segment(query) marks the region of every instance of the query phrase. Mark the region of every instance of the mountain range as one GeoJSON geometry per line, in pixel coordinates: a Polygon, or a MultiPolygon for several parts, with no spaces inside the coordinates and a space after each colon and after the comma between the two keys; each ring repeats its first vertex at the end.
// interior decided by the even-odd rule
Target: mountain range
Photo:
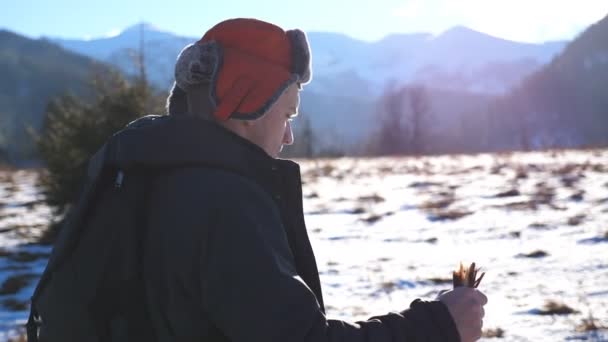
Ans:
{"type": "Polygon", "coordinates": [[[90,80],[93,70],[104,72],[112,68],[91,58],[70,52],[57,45],[45,39],[33,40],[6,30],[0,30],[0,99],[0,161],[7,160],[14,161],[35,158],[36,154],[33,135],[40,129],[43,122],[44,112],[48,102],[53,97],[69,92],[79,95],[83,95],[90,80]]]}
{"type": "Polygon", "coordinates": [[[557,56],[549,63],[527,77],[524,81],[495,103],[493,110],[496,122],[506,130],[514,132],[511,136],[516,137],[525,148],[581,146],[604,146],[608,144],[608,15],[589,27],[565,48],[563,52],[557,56]]]}
{"type": "MultiPolygon", "coordinates": [[[[314,151],[318,153],[349,154],[365,154],[365,144],[378,133],[379,121],[387,119],[382,116],[382,97],[393,89],[412,84],[424,87],[430,109],[427,118],[431,151],[444,152],[539,147],[551,140],[556,144],[575,145],[584,143],[584,136],[592,131],[594,137],[605,135],[606,127],[595,123],[605,117],[604,89],[608,78],[604,69],[608,54],[606,46],[608,30],[606,18],[591,27],[572,42],[559,41],[540,44],[519,43],[494,37],[463,27],[456,27],[437,35],[425,34],[394,34],[375,42],[360,41],[342,34],[312,31],[308,35],[313,53],[314,80],[302,91],[301,116],[294,124],[297,134],[309,126],[314,136],[314,151]],[[562,122],[569,122],[573,132],[557,136],[547,131],[565,132],[562,122]],[[578,113],[588,113],[581,116],[586,128],[576,124],[578,113]],[[573,103],[591,108],[581,111],[573,103]],[[577,100],[568,104],[570,97],[577,100]]],[[[199,38],[178,36],[143,23],[131,27],[112,37],[88,40],[69,40],[50,38],[30,39],[8,31],[0,31],[0,71],[9,76],[0,82],[0,159],[3,153],[14,160],[33,155],[30,143],[14,143],[19,139],[27,142],[26,127],[38,128],[42,120],[45,102],[63,91],[79,89],[85,86],[93,68],[116,68],[128,75],[137,74],[139,53],[143,50],[148,79],[159,89],[168,89],[172,81],[172,70],[175,59],[182,47],[199,38]],[[40,60],[52,61],[40,66],[40,60]],[[42,60],[38,56],[52,56],[42,60]]]]}
{"type": "MultiPolygon", "coordinates": [[[[340,150],[351,155],[366,150],[361,144],[375,134],[370,128],[377,127],[377,100],[388,88],[414,83],[429,87],[437,121],[446,124],[455,121],[462,111],[470,111],[472,98],[482,98],[473,102],[478,106],[484,106],[488,95],[501,95],[517,85],[526,77],[556,56],[567,45],[566,40],[539,44],[520,43],[497,38],[459,25],[436,36],[426,33],[404,34],[393,34],[375,42],[360,41],[343,34],[323,32],[309,32],[308,36],[312,50],[314,75],[313,82],[303,90],[301,112],[308,118],[316,139],[317,152],[340,150]],[[468,101],[457,101],[465,97],[468,101]]],[[[137,57],[142,50],[148,78],[159,88],[168,89],[172,82],[174,62],[181,48],[200,38],[178,36],[145,23],[140,23],[124,30],[116,36],[89,40],[73,40],[49,39],[69,50],[110,64],[129,74],[138,73],[137,57]]]]}
{"type": "MultiPolygon", "coordinates": [[[[394,34],[375,42],[364,42],[339,33],[310,32],[308,36],[313,54],[314,81],[310,86],[310,91],[324,93],[334,90],[336,82],[343,84],[343,77],[363,84],[353,86],[342,93],[357,95],[363,90],[378,95],[389,81],[403,84],[415,82],[445,89],[497,94],[504,93],[541,65],[547,63],[565,47],[566,41],[549,42],[541,44],[519,43],[498,38],[460,26],[448,30],[437,36],[425,33],[413,34],[394,34]]],[[[69,50],[115,65],[127,73],[137,72],[135,58],[143,47],[148,77],[161,89],[169,88],[172,80],[174,62],[179,52],[186,44],[196,41],[197,37],[182,37],[159,29],[150,24],[142,23],[126,29],[116,36],[101,39],[81,40],[49,39],[69,50]]]]}

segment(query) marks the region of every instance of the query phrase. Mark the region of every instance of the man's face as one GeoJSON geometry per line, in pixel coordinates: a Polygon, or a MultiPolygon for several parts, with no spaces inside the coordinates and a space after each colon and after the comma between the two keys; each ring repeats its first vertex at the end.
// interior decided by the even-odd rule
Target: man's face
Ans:
{"type": "Polygon", "coordinates": [[[298,112],[299,100],[299,91],[298,86],[294,84],[287,89],[279,98],[266,114],[256,120],[251,122],[247,129],[247,133],[249,140],[264,149],[268,155],[274,158],[278,157],[283,145],[291,145],[294,140],[290,122],[292,118],[296,116],[298,112]]]}

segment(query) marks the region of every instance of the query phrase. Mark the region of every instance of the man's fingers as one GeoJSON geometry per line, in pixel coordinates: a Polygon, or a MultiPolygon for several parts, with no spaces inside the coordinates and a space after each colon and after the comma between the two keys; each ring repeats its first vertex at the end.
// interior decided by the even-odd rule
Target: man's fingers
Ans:
{"type": "Polygon", "coordinates": [[[473,339],[475,341],[479,340],[482,336],[483,330],[483,320],[480,320],[478,321],[472,325],[473,329],[475,329],[475,331],[473,339]]]}
{"type": "Polygon", "coordinates": [[[487,296],[478,290],[475,289],[474,291],[471,291],[470,295],[472,299],[473,300],[480,305],[482,305],[483,306],[487,304],[488,300],[487,296]]]}
{"type": "Polygon", "coordinates": [[[472,318],[477,321],[482,320],[485,315],[485,310],[482,306],[477,303],[475,303],[474,305],[473,303],[471,314],[472,312],[473,316],[472,318]]]}

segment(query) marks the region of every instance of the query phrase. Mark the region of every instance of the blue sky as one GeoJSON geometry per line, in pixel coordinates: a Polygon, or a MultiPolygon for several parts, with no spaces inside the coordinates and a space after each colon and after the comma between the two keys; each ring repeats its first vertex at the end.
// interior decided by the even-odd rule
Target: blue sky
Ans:
{"type": "Polygon", "coordinates": [[[278,0],[164,0],[113,0],[97,1],[75,0],[19,0],[3,5],[0,14],[0,27],[32,37],[48,36],[66,38],[95,38],[115,34],[127,27],[142,21],[148,22],[162,29],[183,35],[199,37],[215,23],[230,17],[253,17],[273,22],[285,28],[299,28],[309,31],[322,31],[339,32],[362,40],[377,40],[390,33],[411,32],[424,32],[439,33],[455,25],[462,25],[500,37],[519,41],[536,42],[563,39],[571,39],[591,24],[608,15],[608,1],[604,0],[373,0],[366,1],[349,0],[314,0],[300,1],[278,0]]]}

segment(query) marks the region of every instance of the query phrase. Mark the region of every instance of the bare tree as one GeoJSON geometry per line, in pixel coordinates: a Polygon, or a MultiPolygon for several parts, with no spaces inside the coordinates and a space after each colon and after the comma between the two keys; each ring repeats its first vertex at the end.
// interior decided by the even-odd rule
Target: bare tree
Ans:
{"type": "Polygon", "coordinates": [[[429,112],[430,108],[430,104],[426,89],[423,85],[413,85],[404,88],[404,94],[409,101],[411,126],[411,136],[410,143],[411,153],[418,155],[422,153],[424,148],[423,122],[425,117],[429,112]]]}
{"type": "Polygon", "coordinates": [[[145,84],[147,83],[147,78],[145,66],[145,53],[144,48],[145,48],[144,44],[145,40],[145,26],[143,22],[140,25],[140,29],[139,54],[139,58],[138,62],[139,66],[139,77],[141,82],[145,84]]]}
{"type": "Polygon", "coordinates": [[[301,138],[303,142],[303,156],[306,158],[313,158],[313,149],[312,144],[314,139],[313,134],[312,128],[309,116],[303,116],[301,119],[302,126],[301,133],[301,138]]]}
{"type": "Polygon", "coordinates": [[[407,85],[394,90],[389,89],[381,99],[382,111],[380,132],[377,138],[376,149],[378,153],[391,155],[410,154],[422,154],[424,147],[424,126],[425,116],[430,112],[430,103],[426,89],[420,85],[407,85]]]}
{"type": "Polygon", "coordinates": [[[403,110],[402,100],[399,91],[390,90],[381,98],[381,103],[383,114],[380,115],[381,121],[381,126],[378,141],[377,152],[390,155],[403,153],[404,145],[404,137],[406,133],[402,123],[403,115],[403,110]]]}
{"type": "Polygon", "coordinates": [[[314,143],[315,135],[312,128],[311,119],[309,115],[300,114],[296,120],[292,123],[292,127],[294,136],[294,144],[285,147],[282,156],[288,158],[311,158],[317,155],[317,151],[315,151],[313,147],[314,143]]]}

